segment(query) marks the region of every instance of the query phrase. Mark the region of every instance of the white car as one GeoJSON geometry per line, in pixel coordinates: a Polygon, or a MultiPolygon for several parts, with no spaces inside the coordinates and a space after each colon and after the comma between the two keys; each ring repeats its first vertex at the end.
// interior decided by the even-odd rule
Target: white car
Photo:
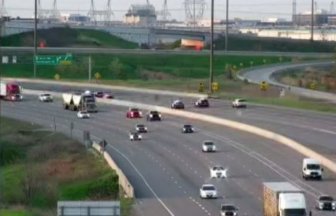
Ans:
{"type": "Polygon", "coordinates": [[[213,178],[227,178],[227,169],[225,169],[221,166],[215,166],[211,168],[210,169],[210,177],[213,178]]]}
{"type": "Polygon", "coordinates": [[[217,191],[214,185],[210,184],[203,184],[201,188],[200,189],[200,197],[204,199],[215,198],[217,198],[217,191]]]}
{"type": "Polygon", "coordinates": [[[90,114],[86,111],[80,111],[77,113],[77,117],[82,119],[89,118],[90,118],[90,114]]]}
{"type": "Polygon", "coordinates": [[[232,107],[235,108],[245,108],[247,107],[246,100],[244,99],[235,99],[232,103],[232,107]]]}
{"type": "Polygon", "coordinates": [[[39,101],[44,102],[53,102],[53,98],[51,94],[45,93],[41,94],[40,93],[38,97],[39,101]]]}
{"type": "Polygon", "coordinates": [[[323,195],[318,197],[317,204],[316,208],[319,210],[335,211],[336,209],[336,203],[333,197],[328,195],[323,195]]]}
{"type": "Polygon", "coordinates": [[[207,140],[208,141],[204,141],[202,145],[202,151],[205,152],[216,152],[216,150],[217,150],[215,145],[213,141],[207,140]]]}
{"type": "Polygon", "coordinates": [[[142,140],[142,138],[141,134],[140,134],[136,132],[130,132],[129,135],[129,139],[132,141],[138,141],[142,140]]]}

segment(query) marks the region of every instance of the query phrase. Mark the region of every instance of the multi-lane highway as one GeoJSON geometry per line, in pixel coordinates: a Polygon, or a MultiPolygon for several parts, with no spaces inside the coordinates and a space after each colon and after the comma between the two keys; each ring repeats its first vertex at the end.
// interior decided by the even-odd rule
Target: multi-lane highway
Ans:
{"type": "MultiPolygon", "coordinates": [[[[128,131],[133,128],[135,124],[145,120],[134,120],[126,119],[126,109],[122,107],[99,105],[100,112],[93,114],[91,119],[83,120],[77,119],[76,114],[70,111],[64,111],[60,100],[47,104],[38,102],[37,97],[27,96],[25,101],[17,103],[7,102],[1,102],[1,115],[7,116],[32,122],[48,127],[53,128],[55,119],[57,131],[70,134],[70,122],[74,122],[75,127],[73,135],[80,140],[83,136],[83,130],[89,130],[95,137],[106,139],[110,144],[107,149],[125,172],[135,188],[137,198],[136,211],[137,215],[218,215],[220,204],[225,202],[234,203],[239,207],[240,215],[258,216],[262,214],[262,181],[290,181],[302,187],[306,192],[310,207],[314,208],[314,201],[317,195],[326,193],[336,195],[335,174],[326,171],[326,179],[321,182],[302,180],[300,171],[303,157],[290,149],[272,141],[224,127],[169,116],[165,116],[162,122],[144,123],[148,125],[149,131],[141,142],[132,142],[128,140],[128,131]],[[198,193],[200,185],[206,182],[210,182],[215,184],[219,190],[221,198],[215,200],[201,200],[198,193]],[[219,164],[229,168],[229,179],[220,181],[209,179],[209,167],[219,164]],[[214,140],[219,148],[218,153],[201,153],[201,142],[208,139],[214,140]],[[197,129],[196,134],[181,134],[181,128],[184,123],[192,123],[197,129]]],[[[334,133],[336,116],[291,110],[262,107],[251,107],[244,111],[236,111],[230,108],[228,103],[220,101],[211,101],[212,108],[199,111],[192,107],[190,99],[184,99],[188,109],[257,124],[268,129],[276,129],[287,128],[282,134],[292,131],[293,135],[303,133],[312,135],[304,140],[316,138],[321,142],[312,144],[312,147],[322,146],[336,148],[330,137],[330,144],[328,136],[334,133]]],[[[168,105],[173,98],[167,97],[155,97],[151,95],[132,94],[120,92],[115,92],[117,98],[130,100],[168,105]]],[[[47,86],[38,85],[34,87],[42,89],[47,86]]],[[[317,213],[313,215],[331,215],[327,213],[317,213]]]]}

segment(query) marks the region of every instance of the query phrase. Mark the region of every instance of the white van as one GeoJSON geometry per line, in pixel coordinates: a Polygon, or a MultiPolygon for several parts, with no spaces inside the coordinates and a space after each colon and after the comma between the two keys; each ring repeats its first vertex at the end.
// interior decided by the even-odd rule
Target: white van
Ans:
{"type": "Polygon", "coordinates": [[[322,175],[323,169],[321,166],[320,162],[314,159],[308,158],[304,158],[303,161],[302,171],[302,175],[304,179],[313,178],[321,180],[322,179],[322,175]]]}

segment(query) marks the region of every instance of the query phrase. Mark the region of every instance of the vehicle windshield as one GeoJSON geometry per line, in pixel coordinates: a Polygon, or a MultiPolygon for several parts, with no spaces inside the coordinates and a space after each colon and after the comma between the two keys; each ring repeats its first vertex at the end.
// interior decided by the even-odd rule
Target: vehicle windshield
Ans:
{"type": "Polygon", "coordinates": [[[213,146],[215,144],[212,142],[204,142],[204,145],[209,146],[213,146]]]}
{"type": "Polygon", "coordinates": [[[133,108],[129,111],[134,112],[139,112],[139,109],[135,108],[133,108]]]}
{"type": "Polygon", "coordinates": [[[312,170],[320,170],[320,165],[316,164],[308,164],[307,167],[307,169],[312,170]]]}
{"type": "Polygon", "coordinates": [[[244,99],[239,99],[238,102],[246,102],[246,100],[244,99]]]}
{"type": "Polygon", "coordinates": [[[215,187],[213,186],[203,186],[202,189],[206,191],[211,191],[215,190],[215,187]]]}
{"type": "Polygon", "coordinates": [[[224,168],[222,167],[214,167],[213,170],[224,170],[224,168]]]}
{"type": "Polygon", "coordinates": [[[140,124],[136,126],[140,128],[146,127],[144,125],[140,124]]]}
{"type": "Polygon", "coordinates": [[[323,196],[318,199],[321,201],[328,201],[332,202],[334,199],[332,197],[328,196],[323,196]]]}
{"type": "Polygon", "coordinates": [[[154,115],[158,115],[159,113],[156,111],[151,111],[150,114],[154,115]]]}
{"type": "Polygon", "coordinates": [[[306,210],[304,209],[285,209],[284,211],[284,215],[287,216],[306,216],[306,210]]]}
{"type": "Polygon", "coordinates": [[[45,96],[49,97],[51,95],[49,94],[43,94],[40,96],[45,96]]]}
{"type": "Polygon", "coordinates": [[[232,211],[236,210],[235,206],[231,205],[224,205],[220,208],[223,210],[228,211],[232,211]]]}
{"type": "Polygon", "coordinates": [[[189,125],[184,125],[185,128],[191,128],[193,126],[189,125]]]}

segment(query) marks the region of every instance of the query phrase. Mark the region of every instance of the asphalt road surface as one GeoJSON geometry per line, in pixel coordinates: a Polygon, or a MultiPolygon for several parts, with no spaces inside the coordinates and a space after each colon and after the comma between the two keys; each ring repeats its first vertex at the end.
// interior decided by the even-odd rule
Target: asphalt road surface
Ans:
{"type": "MultiPolygon", "coordinates": [[[[262,215],[262,181],[290,181],[306,191],[310,208],[314,209],[316,196],[327,193],[332,195],[336,194],[335,175],[326,170],[324,181],[304,181],[301,177],[301,171],[302,156],[279,144],[260,137],[218,126],[169,116],[163,116],[163,121],[148,123],[143,120],[126,119],[126,108],[106,105],[99,105],[99,112],[92,115],[91,119],[77,119],[75,112],[62,110],[62,102],[58,99],[53,103],[42,103],[37,101],[37,97],[26,96],[24,101],[16,103],[1,101],[1,115],[23,120],[41,125],[51,129],[55,128],[56,122],[56,130],[70,135],[70,124],[74,121],[73,137],[82,140],[84,130],[89,130],[93,137],[107,140],[109,144],[107,150],[123,170],[135,188],[137,200],[135,208],[137,215],[149,216],[182,215],[219,215],[220,203],[234,203],[239,209],[240,215],[258,216],[262,215]],[[220,194],[220,198],[213,200],[203,200],[199,198],[199,187],[204,183],[211,183],[215,184],[220,194]],[[128,131],[132,129],[136,123],[145,123],[149,129],[149,133],[144,135],[144,140],[137,142],[128,141],[128,131]],[[227,167],[229,176],[227,180],[215,180],[209,179],[209,168],[217,164],[227,167]],[[201,141],[210,139],[216,142],[219,151],[216,153],[201,153],[201,141]],[[181,128],[184,123],[192,123],[197,129],[196,134],[181,134],[181,128]]],[[[226,109],[214,103],[214,107],[201,112],[214,112],[218,109],[226,109]]],[[[313,215],[331,215],[334,213],[318,212],[313,215]]],[[[159,99],[158,103],[166,103],[171,98],[159,99]]],[[[324,121],[320,114],[316,114],[318,120],[324,121]]],[[[142,102],[154,99],[150,98],[142,98],[142,102]]],[[[236,111],[230,110],[232,115],[236,116],[236,111]]],[[[276,119],[276,115],[271,117],[276,119]]]]}

